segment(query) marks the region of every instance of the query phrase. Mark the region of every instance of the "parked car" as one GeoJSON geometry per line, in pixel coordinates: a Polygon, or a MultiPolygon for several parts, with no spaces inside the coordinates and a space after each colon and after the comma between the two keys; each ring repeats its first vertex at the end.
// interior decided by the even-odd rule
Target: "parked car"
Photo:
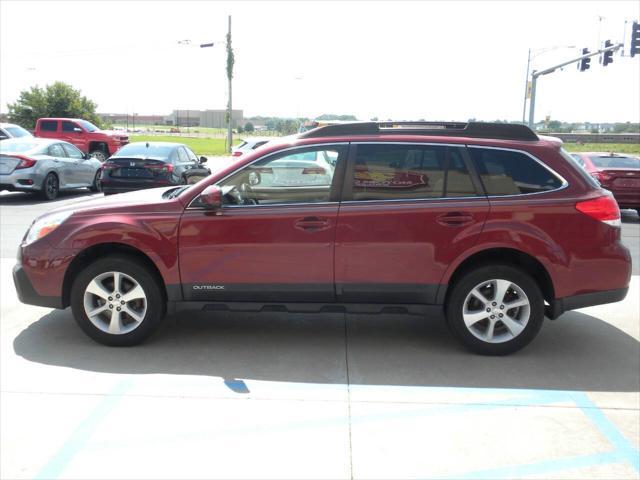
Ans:
{"type": "Polygon", "coordinates": [[[5,140],[11,138],[30,138],[34,136],[28,131],[20,126],[15,124],[5,123],[0,123],[0,140],[5,140]]]}
{"type": "Polygon", "coordinates": [[[622,300],[627,293],[631,270],[630,254],[620,241],[621,218],[615,199],[577,165],[554,138],[540,137],[523,125],[472,123],[359,123],[323,127],[265,146],[194,185],[159,188],[59,208],[37,219],[24,237],[13,276],[19,297],[24,303],[57,308],[71,307],[79,326],[94,340],[109,345],[132,345],[142,342],[158,328],[165,313],[183,309],[210,311],[272,311],[372,313],[409,313],[436,317],[444,315],[451,331],[466,347],[481,354],[500,355],[514,352],[531,342],[541,328],[545,315],[554,320],[567,310],[622,300]],[[310,153],[316,165],[295,170],[284,182],[274,181],[281,166],[310,153]]]}
{"type": "Polygon", "coordinates": [[[179,143],[157,142],[134,142],[123,147],[103,164],[100,182],[105,195],[155,187],[196,183],[211,173],[209,169],[203,165],[207,161],[206,157],[197,157],[189,147],[179,143]]]}
{"type": "Polygon", "coordinates": [[[27,138],[7,139],[0,143],[0,190],[31,192],[39,193],[44,200],[54,200],[58,195],[59,191],[78,188],[87,187],[96,192],[100,190],[98,179],[101,164],[98,160],[88,156],[69,143],[51,139],[27,138]]]}
{"type": "Polygon", "coordinates": [[[243,139],[241,143],[235,147],[232,147],[232,157],[239,157],[248,153],[254,150],[272,140],[274,138],[246,138],[248,139],[243,139]]]}
{"type": "Polygon", "coordinates": [[[640,216],[640,158],[624,154],[590,152],[588,153],[577,153],[571,154],[578,163],[606,189],[612,192],[621,209],[635,209],[640,216]]]}
{"type": "Polygon", "coordinates": [[[61,118],[41,118],[36,121],[35,136],[43,138],[52,138],[69,142],[74,145],[84,153],[87,153],[102,162],[112,155],[120,148],[129,143],[129,139],[128,135],[121,132],[101,130],[90,122],[81,119],[61,118]]]}

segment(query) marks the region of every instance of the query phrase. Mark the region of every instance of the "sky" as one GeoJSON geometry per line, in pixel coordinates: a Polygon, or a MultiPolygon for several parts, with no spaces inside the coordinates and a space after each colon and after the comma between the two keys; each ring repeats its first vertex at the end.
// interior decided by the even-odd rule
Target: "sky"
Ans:
{"type": "MultiPolygon", "coordinates": [[[[225,36],[228,15],[232,16],[232,42],[236,59],[233,86],[233,106],[249,116],[315,117],[325,113],[356,115],[359,119],[428,120],[522,120],[528,49],[537,53],[548,47],[561,47],[535,56],[531,68],[540,70],[578,56],[584,46],[594,52],[605,39],[629,44],[631,21],[640,19],[640,1],[472,1],[321,1],[120,1],[28,1],[0,0],[0,113],[31,85],[43,86],[58,80],[68,82],[98,104],[98,112],[168,115],[174,109],[223,109],[227,100],[225,36]],[[214,48],[199,48],[205,42],[214,42],[214,48]]],[[[614,63],[603,68],[594,57],[589,71],[579,72],[574,64],[539,79],[536,106],[536,121],[549,116],[552,120],[604,122],[640,122],[640,54],[633,58],[614,55],[614,63]]]]}

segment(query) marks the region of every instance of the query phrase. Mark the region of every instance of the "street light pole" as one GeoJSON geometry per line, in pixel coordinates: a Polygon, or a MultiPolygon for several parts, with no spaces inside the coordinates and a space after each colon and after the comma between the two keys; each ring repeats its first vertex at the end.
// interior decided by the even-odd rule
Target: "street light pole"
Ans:
{"type": "Polygon", "coordinates": [[[575,45],[564,45],[558,46],[546,47],[538,49],[533,50],[533,57],[532,54],[532,50],[530,47],[528,51],[527,67],[527,71],[525,79],[525,89],[523,101],[523,111],[522,120],[523,124],[525,123],[526,111],[527,96],[529,88],[529,75],[531,63],[536,57],[548,52],[553,51],[558,49],[569,48],[575,48],[575,45]]]}
{"type": "Polygon", "coordinates": [[[526,110],[527,95],[529,86],[529,73],[531,57],[531,48],[529,48],[528,53],[527,65],[527,69],[525,79],[525,88],[523,104],[523,108],[522,123],[524,124],[525,120],[526,110]]]}
{"type": "Polygon", "coordinates": [[[229,14],[228,19],[227,50],[227,65],[228,87],[228,110],[227,117],[228,115],[227,136],[227,151],[230,153],[232,149],[232,79],[234,59],[231,43],[231,17],[229,14]]]}

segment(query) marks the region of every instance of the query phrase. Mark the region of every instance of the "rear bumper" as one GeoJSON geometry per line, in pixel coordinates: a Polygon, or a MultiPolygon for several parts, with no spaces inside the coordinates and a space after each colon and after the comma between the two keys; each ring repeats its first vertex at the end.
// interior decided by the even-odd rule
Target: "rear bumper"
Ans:
{"type": "Polygon", "coordinates": [[[40,191],[44,179],[42,175],[33,171],[33,169],[20,169],[9,174],[0,174],[0,190],[17,191],[40,191]]]}
{"type": "Polygon", "coordinates": [[[13,278],[19,300],[23,303],[38,306],[52,308],[63,308],[61,297],[56,297],[44,296],[37,293],[28,277],[20,264],[16,264],[13,269],[13,278]]]}
{"type": "Polygon", "coordinates": [[[628,292],[628,287],[618,289],[602,291],[585,294],[570,296],[557,299],[550,304],[546,309],[546,316],[552,320],[557,318],[565,312],[576,309],[592,306],[617,302],[623,300],[626,296],[628,292]]]}
{"type": "Polygon", "coordinates": [[[627,190],[611,190],[620,208],[640,208],[640,191],[636,190],[629,191],[627,190]]]}
{"type": "Polygon", "coordinates": [[[101,181],[101,185],[103,193],[123,193],[145,189],[164,187],[168,187],[174,185],[173,183],[166,181],[135,181],[137,182],[129,181],[101,181]]]}

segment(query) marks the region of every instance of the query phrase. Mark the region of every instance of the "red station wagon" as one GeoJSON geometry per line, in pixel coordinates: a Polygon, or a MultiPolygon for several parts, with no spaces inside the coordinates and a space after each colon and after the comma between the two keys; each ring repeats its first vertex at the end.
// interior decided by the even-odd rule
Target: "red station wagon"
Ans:
{"type": "Polygon", "coordinates": [[[513,352],[528,344],[541,328],[545,315],[554,320],[567,310],[622,300],[628,291],[632,261],[621,241],[621,216],[614,198],[573,161],[557,139],[540,137],[523,125],[474,123],[365,123],[324,126],[264,147],[194,185],[154,189],[73,204],[37,218],[23,239],[13,277],[22,302],[61,309],[70,306],[80,327],[97,342],[118,346],[138,344],[155,332],[166,312],[180,309],[258,311],[377,313],[406,313],[433,316],[444,315],[452,333],[469,349],[482,354],[499,355],[513,352]]]}

